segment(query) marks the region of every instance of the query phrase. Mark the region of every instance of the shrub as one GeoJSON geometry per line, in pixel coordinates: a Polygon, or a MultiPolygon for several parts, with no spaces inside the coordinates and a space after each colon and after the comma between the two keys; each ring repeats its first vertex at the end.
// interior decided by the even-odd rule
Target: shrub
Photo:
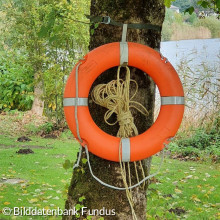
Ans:
{"type": "Polygon", "coordinates": [[[197,20],[197,23],[196,21],[195,26],[200,26],[207,27],[211,32],[212,38],[219,38],[220,36],[220,20],[216,19],[217,18],[213,16],[211,17],[206,17],[205,19],[201,19],[197,20]]]}
{"type": "Polygon", "coordinates": [[[172,142],[169,146],[169,150],[173,153],[181,154],[182,156],[197,157],[202,157],[204,158],[208,156],[206,155],[210,155],[216,159],[214,160],[219,160],[220,158],[220,116],[217,116],[213,123],[208,124],[207,123],[205,127],[195,128],[191,128],[191,135],[189,136],[184,132],[180,134],[179,135],[174,142],[172,142]]]}
{"type": "Polygon", "coordinates": [[[17,56],[6,54],[5,52],[1,52],[0,57],[0,111],[3,110],[7,111],[16,109],[23,111],[31,109],[33,98],[33,72],[30,67],[25,65],[25,57],[18,54],[16,54],[17,56]]]}
{"type": "Polygon", "coordinates": [[[170,23],[167,21],[166,20],[163,24],[162,31],[162,41],[169,41],[171,38],[172,34],[173,30],[172,32],[172,27],[170,23]]]}

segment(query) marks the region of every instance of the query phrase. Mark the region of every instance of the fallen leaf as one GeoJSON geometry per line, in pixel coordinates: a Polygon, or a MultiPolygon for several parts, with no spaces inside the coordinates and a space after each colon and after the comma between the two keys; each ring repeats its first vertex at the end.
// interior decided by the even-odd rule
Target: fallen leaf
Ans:
{"type": "Polygon", "coordinates": [[[29,200],[29,203],[34,203],[38,201],[38,199],[36,198],[29,200]]]}
{"type": "Polygon", "coordinates": [[[9,202],[4,202],[4,205],[9,205],[11,203],[9,202]]]}
{"type": "Polygon", "coordinates": [[[182,192],[180,189],[176,188],[175,187],[175,191],[177,194],[181,194],[182,192]]]}
{"type": "Polygon", "coordinates": [[[197,198],[198,197],[194,194],[195,195],[192,195],[191,199],[196,202],[201,202],[201,200],[197,198]]]}
{"type": "Polygon", "coordinates": [[[208,179],[211,175],[207,173],[206,174],[205,172],[205,175],[208,179]]]}
{"type": "Polygon", "coordinates": [[[173,183],[172,181],[172,184],[177,185],[178,183],[178,181],[174,181],[173,183]]]}

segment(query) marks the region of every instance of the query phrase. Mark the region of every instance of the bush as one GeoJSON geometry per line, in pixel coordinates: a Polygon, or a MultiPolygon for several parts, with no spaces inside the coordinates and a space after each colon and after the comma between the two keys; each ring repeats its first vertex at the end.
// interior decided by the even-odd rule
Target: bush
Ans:
{"type": "Polygon", "coordinates": [[[184,21],[188,23],[193,24],[198,21],[198,20],[197,16],[195,12],[194,11],[191,15],[188,13],[184,14],[184,18],[183,16],[184,21]]]}
{"type": "Polygon", "coordinates": [[[181,155],[185,157],[187,156],[191,158],[196,157],[204,158],[208,155],[209,155],[216,160],[220,160],[220,118],[219,116],[215,119],[214,123],[206,124],[206,127],[202,127],[198,128],[195,129],[191,128],[191,135],[189,136],[185,135],[185,133],[180,133],[176,140],[169,145],[169,149],[172,153],[176,153],[181,155]]]}
{"type": "Polygon", "coordinates": [[[211,31],[212,37],[213,38],[219,38],[220,36],[220,20],[216,19],[217,18],[213,16],[211,17],[207,17],[204,19],[199,19],[195,24],[195,26],[201,26],[206,27],[211,31]]]}
{"type": "Polygon", "coordinates": [[[216,17],[215,16],[207,17],[204,19],[198,19],[198,18],[195,12],[190,15],[189,13],[183,14],[185,13],[178,13],[174,12],[170,9],[166,9],[165,20],[163,24],[162,36],[162,40],[164,41],[173,40],[190,39],[194,39],[215,38],[219,38],[220,36],[220,20],[216,19],[216,17]]]}
{"type": "Polygon", "coordinates": [[[30,109],[32,105],[33,97],[33,72],[30,67],[26,66],[24,61],[25,57],[21,57],[23,56],[17,54],[17,57],[12,54],[10,55],[5,52],[1,52],[0,55],[0,111],[3,110],[7,111],[16,109],[18,110],[25,111],[30,109]]]}
{"type": "Polygon", "coordinates": [[[171,38],[172,34],[173,30],[172,32],[172,27],[170,23],[166,21],[163,23],[162,32],[162,41],[169,41],[171,38]]]}

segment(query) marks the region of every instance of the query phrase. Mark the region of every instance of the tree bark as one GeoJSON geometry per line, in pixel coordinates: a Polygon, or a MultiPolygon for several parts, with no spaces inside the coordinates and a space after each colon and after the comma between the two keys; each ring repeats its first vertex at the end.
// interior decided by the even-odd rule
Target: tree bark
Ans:
{"type": "MultiPolygon", "coordinates": [[[[104,219],[114,220],[118,219],[123,220],[128,220],[132,219],[132,214],[125,191],[119,191],[107,188],[97,182],[90,174],[87,163],[83,166],[83,174],[78,168],[74,171],[68,192],[68,196],[66,201],[65,208],[70,209],[79,203],[91,210],[97,209],[100,210],[104,207],[107,211],[107,214],[111,213],[115,210],[116,215],[104,215],[104,219]],[[78,198],[84,196],[85,200],[81,203],[78,198]]],[[[163,0],[151,0],[147,1],[143,0],[108,0],[104,1],[98,0],[91,0],[91,15],[110,16],[113,20],[124,23],[149,23],[159,25],[161,28],[164,19],[165,11],[163,0]]],[[[155,92],[155,85],[153,81],[148,75],[137,69],[131,67],[131,78],[138,82],[139,90],[136,96],[136,101],[140,102],[147,108],[149,115],[147,118],[136,111],[132,111],[135,124],[138,128],[139,134],[147,130],[153,124],[153,119],[155,92]]],[[[90,158],[94,173],[105,182],[116,186],[123,187],[120,171],[119,163],[107,161],[90,154],[90,158]]],[[[110,25],[100,24],[91,37],[90,44],[90,50],[104,44],[117,41],[121,41],[122,28],[110,25]]],[[[161,31],[149,30],[128,29],[127,36],[127,41],[136,42],[147,45],[159,51],[161,37],[161,31]]],[[[101,129],[110,134],[116,136],[119,127],[117,125],[113,127],[108,125],[104,122],[103,116],[106,111],[106,109],[93,103],[89,98],[89,104],[90,112],[95,122],[101,129]]],[[[134,201],[135,212],[139,220],[146,219],[146,192],[148,184],[143,187],[138,187],[132,190],[132,194],[134,201]]],[[[101,75],[94,83],[92,88],[99,83],[106,83],[116,78],[117,68],[113,68],[101,75]]],[[[151,158],[144,160],[145,174],[149,175],[150,170],[151,158]]],[[[137,183],[133,163],[130,163],[132,183],[137,183]]],[[[63,219],[78,219],[74,216],[63,216],[63,219]]],[[[97,216],[92,219],[97,219],[102,216],[97,216]]],[[[87,218],[85,215],[79,219],[87,218]]]]}
{"type": "MultiPolygon", "coordinates": [[[[42,83],[43,85],[42,81],[38,82],[37,82],[34,88],[34,100],[32,106],[31,112],[36,115],[41,116],[43,115],[44,106],[44,102],[42,98],[43,94],[43,88],[42,83]]],[[[35,81],[37,81],[37,75],[39,74],[35,74],[35,81]]]]}

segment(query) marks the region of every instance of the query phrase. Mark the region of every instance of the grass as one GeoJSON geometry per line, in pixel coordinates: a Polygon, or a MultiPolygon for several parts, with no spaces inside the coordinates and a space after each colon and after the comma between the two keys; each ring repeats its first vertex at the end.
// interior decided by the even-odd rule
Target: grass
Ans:
{"type": "MultiPolygon", "coordinates": [[[[64,136],[58,139],[45,139],[37,137],[29,137],[33,140],[30,142],[23,142],[25,143],[16,142],[17,137],[9,137],[4,135],[0,135],[0,153],[1,157],[0,164],[0,178],[5,179],[20,179],[20,182],[16,184],[7,184],[0,181],[0,219],[9,219],[14,218],[5,216],[1,213],[2,207],[7,207],[11,208],[16,207],[35,207],[49,209],[64,208],[66,195],[71,176],[71,169],[66,170],[63,168],[63,164],[68,158],[71,162],[76,159],[76,155],[78,148],[78,144],[74,141],[64,136]],[[17,154],[16,152],[23,146],[37,146],[40,148],[31,148],[34,152],[34,154],[17,154]]],[[[27,217],[21,217],[25,219],[30,219],[27,217]]],[[[38,218],[42,220],[42,217],[38,218]]]]}
{"type": "MultiPolygon", "coordinates": [[[[154,183],[150,185],[148,193],[148,212],[147,210],[148,219],[188,219],[192,220],[203,219],[220,219],[220,214],[219,210],[220,206],[220,172],[219,164],[204,163],[189,161],[182,161],[170,159],[166,159],[159,175],[154,179],[154,183]],[[171,212],[172,209],[174,213],[171,212]]],[[[153,164],[159,161],[159,158],[155,157],[154,158],[153,164]]],[[[154,165],[152,167],[152,172],[158,167],[154,165]]]]}
{"type": "MultiPolygon", "coordinates": [[[[70,132],[64,132],[58,139],[47,139],[34,135],[28,123],[24,125],[20,122],[24,119],[23,115],[18,114],[16,115],[0,115],[0,219],[30,219],[29,217],[20,216],[4,216],[1,212],[4,207],[32,207],[42,209],[51,209],[64,208],[67,191],[71,176],[71,169],[65,170],[63,167],[65,160],[75,161],[78,148],[78,145],[73,138],[70,132]],[[34,153],[25,155],[15,153],[24,146],[31,146],[34,153]],[[25,133],[33,136],[27,136],[33,140],[29,142],[16,142],[17,138],[25,133]],[[14,184],[3,183],[7,179],[17,179],[21,182],[14,184]]],[[[186,219],[192,220],[203,219],[220,219],[220,213],[218,212],[220,204],[220,172],[219,164],[201,161],[182,161],[166,158],[162,167],[160,174],[151,180],[151,184],[148,192],[147,215],[147,220],[186,219]]],[[[156,171],[160,159],[156,156],[153,157],[152,173],[156,171]]],[[[46,219],[61,219],[61,217],[53,217],[47,216],[46,219]]],[[[43,219],[43,216],[38,217],[34,216],[32,219],[43,219]]],[[[32,123],[32,119],[28,122],[32,123]]]]}

